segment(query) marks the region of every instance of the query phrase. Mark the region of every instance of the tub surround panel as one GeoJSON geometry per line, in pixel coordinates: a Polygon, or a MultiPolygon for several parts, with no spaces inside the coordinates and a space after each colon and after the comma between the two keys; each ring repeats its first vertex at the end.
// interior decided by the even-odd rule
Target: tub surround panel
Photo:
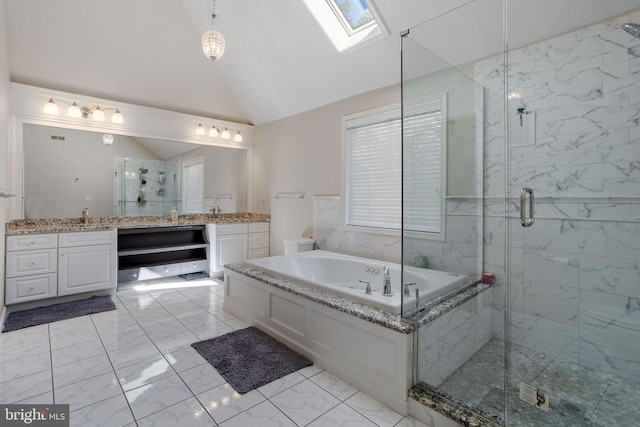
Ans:
{"type": "Polygon", "coordinates": [[[112,217],[91,217],[86,225],[82,218],[63,218],[13,220],[6,224],[5,229],[7,235],[37,233],[52,233],[68,231],[79,231],[106,230],[122,228],[134,228],[191,225],[197,225],[211,223],[241,223],[270,221],[270,214],[248,213],[235,213],[218,215],[206,214],[191,214],[179,215],[178,220],[173,222],[168,216],[134,216],[112,217]]]}
{"type": "MultiPolygon", "coordinates": [[[[411,366],[413,355],[413,345],[412,326],[396,316],[397,324],[404,324],[407,328],[402,330],[377,323],[374,318],[365,319],[353,315],[353,310],[341,310],[337,300],[312,290],[312,294],[305,294],[291,282],[274,280],[273,276],[260,274],[254,270],[247,270],[236,263],[225,268],[225,293],[224,308],[244,321],[258,326],[293,348],[309,357],[318,365],[404,415],[408,413],[406,392],[411,386],[411,366]]],[[[345,299],[340,306],[350,305],[345,299]]],[[[355,307],[365,310],[365,306],[355,307]]]]}

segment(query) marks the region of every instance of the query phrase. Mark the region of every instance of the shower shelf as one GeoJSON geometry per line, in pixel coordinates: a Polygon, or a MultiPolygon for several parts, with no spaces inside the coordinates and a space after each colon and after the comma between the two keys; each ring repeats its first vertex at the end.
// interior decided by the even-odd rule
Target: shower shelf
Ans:
{"type": "Polygon", "coordinates": [[[118,282],[127,281],[142,280],[154,277],[169,276],[186,273],[208,270],[208,242],[206,238],[204,225],[196,225],[192,226],[183,226],[118,229],[118,282]]]}

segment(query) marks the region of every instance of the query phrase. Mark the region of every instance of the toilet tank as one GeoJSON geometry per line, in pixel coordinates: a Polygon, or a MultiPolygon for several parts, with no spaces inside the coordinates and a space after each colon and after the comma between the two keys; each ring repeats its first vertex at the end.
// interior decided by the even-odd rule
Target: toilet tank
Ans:
{"type": "Polygon", "coordinates": [[[314,240],[310,238],[296,238],[292,239],[283,239],[284,247],[284,254],[289,255],[313,250],[314,240]]]}

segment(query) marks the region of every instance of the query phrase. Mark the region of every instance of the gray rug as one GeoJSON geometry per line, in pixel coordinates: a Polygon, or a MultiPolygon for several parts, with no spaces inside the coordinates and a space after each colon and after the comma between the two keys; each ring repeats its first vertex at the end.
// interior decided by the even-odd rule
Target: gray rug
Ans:
{"type": "Polygon", "coordinates": [[[88,299],[73,301],[9,313],[5,321],[3,329],[3,333],[52,322],[69,319],[77,317],[117,309],[109,295],[104,296],[94,296],[88,299]]]}
{"type": "Polygon", "coordinates": [[[310,360],[285,346],[267,334],[253,327],[249,327],[217,337],[195,343],[191,345],[217,370],[238,393],[243,394],[252,390],[305,367],[312,365],[310,360]]]}

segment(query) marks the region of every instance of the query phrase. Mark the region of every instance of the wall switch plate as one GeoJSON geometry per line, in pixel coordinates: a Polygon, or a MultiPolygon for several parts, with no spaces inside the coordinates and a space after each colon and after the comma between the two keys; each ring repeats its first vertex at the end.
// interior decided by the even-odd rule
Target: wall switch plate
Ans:
{"type": "Polygon", "coordinates": [[[86,201],[91,201],[93,200],[93,196],[91,195],[86,195],[85,198],[86,201]]]}
{"type": "Polygon", "coordinates": [[[539,408],[546,412],[549,411],[549,397],[548,393],[541,392],[536,388],[530,385],[520,382],[520,389],[519,398],[523,401],[539,408]]]}

